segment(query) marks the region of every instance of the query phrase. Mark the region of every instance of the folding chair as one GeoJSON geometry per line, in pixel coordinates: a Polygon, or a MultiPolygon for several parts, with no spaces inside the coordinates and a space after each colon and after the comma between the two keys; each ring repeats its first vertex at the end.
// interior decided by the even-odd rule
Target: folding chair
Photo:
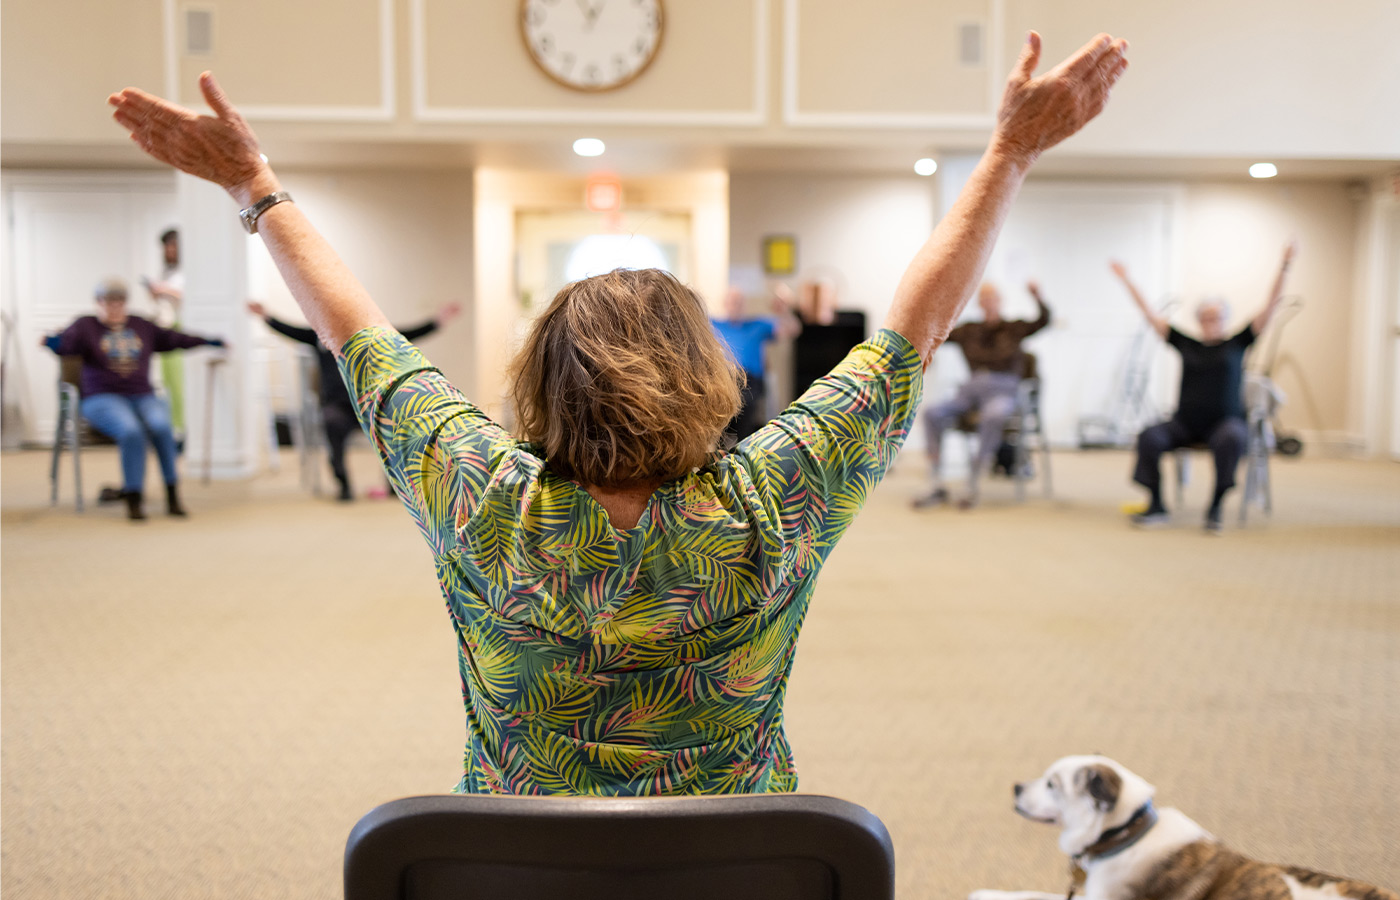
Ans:
{"type": "MultiPolygon", "coordinates": [[[[1026,484],[1036,475],[1032,457],[1036,451],[1040,451],[1044,495],[1048,500],[1052,495],[1050,447],[1044,428],[1041,412],[1041,380],[1038,375],[1037,360],[1033,354],[1026,352],[1024,374],[1018,385],[1015,408],[1004,429],[1003,438],[1014,449],[1014,457],[1008,473],[1014,482],[1017,502],[1024,502],[1026,495],[1026,484]]],[[[980,418],[978,410],[972,410],[959,417],[955,429],[969,437],[969,443],[978,439],[980,418]]]]}
{"type": "Polygon", "coordinates": [[[893,900],[894,858],[889,834],[878,818],[859,806],[831,797],[789,794],[696,797],[590,798],[453,795],[407,798],[382,805],[363,817],[350,833],[345,856],[345,900],[694,900],[893,900]]]}
{"type": "MultiPolygon", "coordinates": [[[[1284,401],[1284,395],[1269,377],[1255,373],[1245,373],[1244,389],[1247,436],[1242,462],[1246,468],[1244,491],[1239,510],[1239,525],[1246,526],[1250,507],[1257,506],[1271,517],[1272,511],[1272,497],[1270,460],[1275,447],[1275,437],[1272,425],[1272,418],[1284,401]]],[[[1176,501],[1178,509],[1183,505],[1185,485],[1190,481],[1191,451],[1210,451],[1205,443],[1196,443],[1173,451],[1176,467],[1176,501]]]]}
{"type": "Polygon", "coordinates": [[[80,409],[79,379],[83,359],[78,355],[60,356],[58,392],[57,420],[50,468],[51,492],[51,507],[58,504],[60,459],[66,443],[71,449],[75,483],[75,510],[80,513],[84,511],[80,450],[87,428],[80,409]]]}

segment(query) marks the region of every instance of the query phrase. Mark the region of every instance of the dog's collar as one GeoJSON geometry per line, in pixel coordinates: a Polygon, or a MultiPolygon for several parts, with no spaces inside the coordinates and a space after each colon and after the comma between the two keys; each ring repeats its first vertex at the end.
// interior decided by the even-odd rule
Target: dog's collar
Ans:
{"type": "Polygon", "coordinates": [[[1076,862],[1083,862],[1110,857],[1119,853],[1130,847],[1143,837],[1158,822],[1158,815],[1151,800],[1138,808],[1126,823],[1103,832],[1096,841],[1074,857],[1076,862]]]}

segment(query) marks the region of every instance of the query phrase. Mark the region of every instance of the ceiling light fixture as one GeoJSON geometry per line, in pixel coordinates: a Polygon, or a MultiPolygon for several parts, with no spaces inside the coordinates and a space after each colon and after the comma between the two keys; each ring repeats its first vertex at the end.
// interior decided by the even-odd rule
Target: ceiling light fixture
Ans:
{"type": "Polygon", "coordinates": [[[575,141],[573,145],[573,150],[577,155],[587,157],[596,157],[602,155],[605,151],[605,145],[602,140],[595,138],[582,138],[575,141]]]}
{"type": "Polygon", "coordinates": [[[932,176],[937,170],[937,163],[934,159],[925,157],[916,161],[914,165],[914,171],[921,176],[932,176]]]}
{"type": "Polygon", "coordinates": [[[1278,173],[1277,167],[1271,163],[1257,163],[1249,166],[1249,174],[1255,179],[1270,178],[1276,176],[1278,173]]]}

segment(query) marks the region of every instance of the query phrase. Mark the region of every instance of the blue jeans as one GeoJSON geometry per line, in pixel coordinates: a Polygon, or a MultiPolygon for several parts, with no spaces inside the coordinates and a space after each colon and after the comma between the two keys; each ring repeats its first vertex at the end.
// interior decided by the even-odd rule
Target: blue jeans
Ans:
{"type": "Polygon", "coordinates": [[[171,485],[177,484],[176,449],[169,409],[165,402],[152,393],[133,396],[107,393],[91,395],[81,401],[81,413],[94,428],[114,439],[119,446],[123,477],[123,491],[142,492],[146,463],[146,443],[148,438],[156,449],[165,483],[171,485]]]}

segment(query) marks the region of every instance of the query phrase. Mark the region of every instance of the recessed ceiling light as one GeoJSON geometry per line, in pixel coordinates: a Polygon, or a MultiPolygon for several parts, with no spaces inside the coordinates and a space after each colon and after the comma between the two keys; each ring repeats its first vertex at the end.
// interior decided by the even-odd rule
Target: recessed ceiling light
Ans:
{"type": "Polygon", "coordinates": [[[929,176],[933,174],[937,171],[937,164],[935,160],[931,158],[921,158],[914,163],[914,171],[921,176],[929,176]]]}
{"type": "Polygon", "coordinates": [[[594,157],[602,155],[605,151],[605,145],[602,140],[594,138],[582,138],[575,141],[573,145],[574,152],[578,155],[586,157],[594,157]]]}
{"type": "Polygon", "coordinates": [[[1268,178],[1276,176],[1278,173],[1277,167],[1271,163],[1257,163],[1249,166],[1249,174],[1255,178],[1268,178]]]}

